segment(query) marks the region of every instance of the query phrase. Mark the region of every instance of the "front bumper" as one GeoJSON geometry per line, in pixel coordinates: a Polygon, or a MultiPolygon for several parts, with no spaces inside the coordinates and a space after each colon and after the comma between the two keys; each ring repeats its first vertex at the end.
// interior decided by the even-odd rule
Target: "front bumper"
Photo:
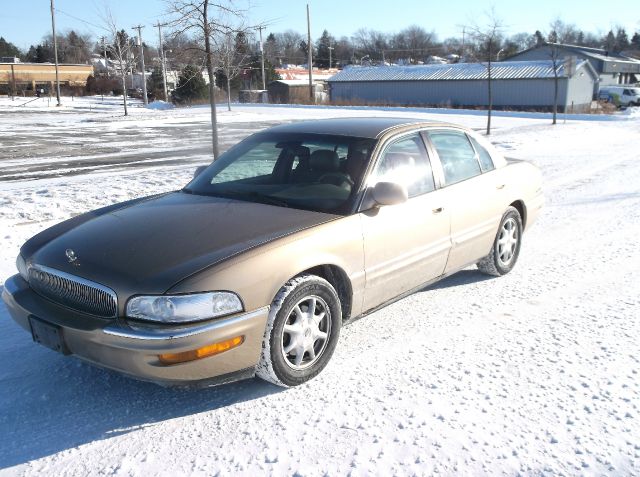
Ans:
{"type": "Polygon", "coordinates": [[[60,327],[64,342],[69,352],[95,365],[111,369],[135,378],[170,385],[214,381],[216,377],[232,377],[240,373],[244,378],[251,374],[259,360],[269,307],[264,307],[254,311],[199,324],[175,326],[133,323],[120,319],[104,319],[67,309],[37,295],[19,274],[6,280],[2,296],[12,317],[21,326],[30,332],[29,316],[34,317],[60,327]],[[164,365],[159,362],[158,355],[192,350],[240,335],[244,336],[244,342],[238,347],[214,356],[178,364],[164,365]]]}

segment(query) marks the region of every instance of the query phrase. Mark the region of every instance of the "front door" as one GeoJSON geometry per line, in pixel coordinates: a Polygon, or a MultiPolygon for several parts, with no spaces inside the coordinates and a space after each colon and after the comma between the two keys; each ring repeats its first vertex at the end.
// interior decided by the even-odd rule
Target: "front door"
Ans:
{"type": "Polygon", "coordinates": [[[408,201],[400,205],[377,207],[360,213],[364,238],[366,284],[363,309],[367,311],[442,274],[446,263],[450,245],[449,233],[450,225],[450,213],[442,190],[435,190],[432,170],[423,140],[417,132],[396,139],[386,147],[367,184],[370,188],[380,181],[401,183],[408,187],[409,197],[408,201]]]}

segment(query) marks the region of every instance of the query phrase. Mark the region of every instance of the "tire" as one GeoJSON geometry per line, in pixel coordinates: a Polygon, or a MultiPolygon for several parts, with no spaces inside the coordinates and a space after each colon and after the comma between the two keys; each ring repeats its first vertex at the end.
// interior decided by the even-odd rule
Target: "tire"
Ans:
{"type": "Polygon", "coordinates": [[[263,340],[261,358],[256,369],[256,375],[262,379],[277,385],[285,387],[297,386],[311,379],[320,373],[330,360],[338,341],[342,320],[340,300],[335,290],[329,282],[315,275],[303,274],[290,280],[280,289],[271,306],[263,340]],[[309,313],[309,308],[314,307],[313,318],[309,313]]]}
{"type": "Polygon", "coordinates": [[[509,207],[504,214],[501,220],[495,240],[490,253],[478,262],[477,266],[480,271],[486,274],[494,276],[501,276],[510,272],[514,267],[517,261],[521,247],[523,230],[522,221],[520,214],[514,207],[509,207]]]}

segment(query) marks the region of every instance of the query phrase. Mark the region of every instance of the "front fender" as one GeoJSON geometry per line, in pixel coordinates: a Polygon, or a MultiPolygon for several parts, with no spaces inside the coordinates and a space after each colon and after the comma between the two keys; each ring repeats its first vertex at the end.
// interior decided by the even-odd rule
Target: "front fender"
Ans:
{"type": "Polygon", "coordinates": [[[270,305],[280,288],[291,278],[309,269],[322,265],[333,265],[343,270],[351,282],[352,295],[352,315],[359,314],[362,306],[361,299],[364,282],[364,258],[360,215],[353,215],[319,225],[274,241],[243,253],[187,278],[172,287],[167,293],[189,293],[202,291],[225,290],[235,292],[240,296],[247,311],[270,305]]]}

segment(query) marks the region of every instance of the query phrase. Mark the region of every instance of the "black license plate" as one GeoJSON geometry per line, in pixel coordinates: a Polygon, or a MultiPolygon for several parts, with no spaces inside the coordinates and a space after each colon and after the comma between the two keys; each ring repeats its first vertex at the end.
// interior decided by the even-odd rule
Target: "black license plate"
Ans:
{"type": "Polygon", "coordinates": [[[29,319],[33,341],[63,354],[70,354],[70,353],[64,342],[62,330],[59,326],[45,322],[32,316],[29,319]]]}

